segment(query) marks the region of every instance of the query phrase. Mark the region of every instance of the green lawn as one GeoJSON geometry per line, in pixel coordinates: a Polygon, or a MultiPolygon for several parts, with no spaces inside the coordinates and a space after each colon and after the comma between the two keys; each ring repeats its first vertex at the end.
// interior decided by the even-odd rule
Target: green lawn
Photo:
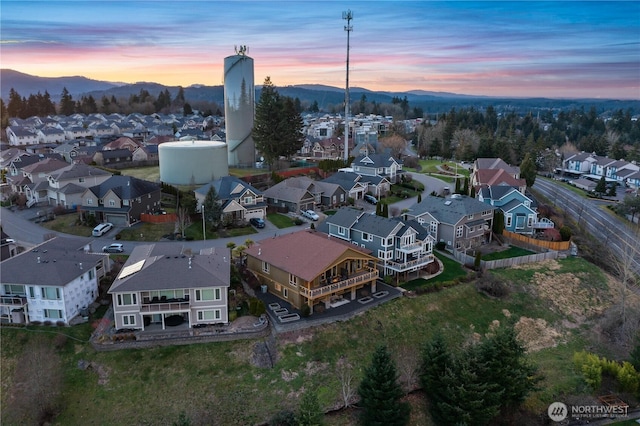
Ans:
{"type": "Polygon", "coordinates": [[[424,160],[418,160],[421,167],[420,173],[427,174],[437,174],[443,172],[437,167],[442,167],[446,165],[450,168],[450,172],[454,173],[457,171],[458,174],[466,176],[469,176],[470,174],[469,170],[465,167],[458,165],[456,170],[456,163],[452,161],[447,161],[443,162],[439,160],[431,160],[428,159],[424,160]]]}
{"type": "Polygon", "coordinates": [[[277,213],[267,214],[267,219],[277,227],[280,229],[289,227],[296,226],[294,220],[289,216],[277,213]]]}
{"type": "Polygon", "coordinates": [[[443,263],[444,269],[442,273],[434,277],[427,280],[422,278],[419,278],[409,281],[401,286],[407,290],[415,290],[424,287],[430,287],[437,283],[453,281],[456,279],[461,278],[467,275],[467,271],[457,262],[444,255],[434,251],[435,256],[443,263]]]}
{"type": "Polygon", "coordinates": [[[536,253],[525,249],[517,247],[511,246],[506,250],[500,251],[487,254],[482,256],[481,259],[487,261],[517,257],[530,255],[536,253]]]}

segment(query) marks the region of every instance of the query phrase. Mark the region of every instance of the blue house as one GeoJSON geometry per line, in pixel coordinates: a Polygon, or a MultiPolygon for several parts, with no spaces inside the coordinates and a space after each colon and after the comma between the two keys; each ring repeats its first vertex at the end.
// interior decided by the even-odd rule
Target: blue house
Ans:
{"type": "Polygon", "coordinates": [[[515,187],[509,186],[490,186],[481,189],[477,196],[478,200],[485,203],[500,209],[504,214],[505,229],[508,231],[521,234],[534,234],[537,229],[550,228],[554,227],[554,223],[545,218],[539,222],[537,213],[535,209],[533,201],[515,187]]]}

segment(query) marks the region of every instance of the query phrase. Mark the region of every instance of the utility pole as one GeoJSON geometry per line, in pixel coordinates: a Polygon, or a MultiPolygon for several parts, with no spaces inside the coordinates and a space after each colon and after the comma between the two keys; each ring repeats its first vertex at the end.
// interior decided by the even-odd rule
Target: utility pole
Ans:
{"type": "Polygon", "coordinates": [[[202,218],[203,236],[203,240],[206,240],[205,220],[205,211],[204,200],[201,207],[202,218]]]}
{"type": "Polygon", "coordinates": [[[342,13],[342,19],[347,20],[347,25],[344,26],[344,29],[347,33],[347,45],[346,68],[346,80],[345,103],[345,122],[344,155],[345,164],[349,157],[349,105],[350,101],[349,96],[349,61],[350,39],[350,32],[354,29],[351,25],[351,21],[353,17],[352,11],[348,10],[342,13]]]}

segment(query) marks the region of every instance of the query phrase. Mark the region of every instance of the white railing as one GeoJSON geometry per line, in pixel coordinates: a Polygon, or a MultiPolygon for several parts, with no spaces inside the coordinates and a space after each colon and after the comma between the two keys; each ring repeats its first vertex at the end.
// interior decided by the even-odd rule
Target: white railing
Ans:
{"type": "Polygon", "coordinates": [[[360,274],[351,278],[310,290],[304,287],[300,287],[299,293],[307,298],[314,299],[320,296],[357,285],[364,282],[377,279],[378,275],[378,270],[372,270],[372,271],[360,274]]]}
{"type": "Polygon", "coordinates": [[[405,262],[401,262],[387,261],[384,266],[395,271],[400,272],[404,272],[409,270],[418,269],[425,266],[434,261],[433,253],[419,258],[405,262]]]}
{"type": "Polygon", "coordinates": [[[27,304],[27,301],[26,297],[14,296],[3,296],[1,297],[0,298],[0,305],[17,306],[23,306],[27,304]]]}
{"type": "Polygon", "coordinates": [[[190,302],[166,302],[164,303],[156,303],[142,304],[140,312],[157,312],[180,311],[190,310],[190,302]]]}
{"type": "Polygon", "coordinates": [[[423,243],[421,242],[416,242],[411,244],[401,245],[399,249],[399,250],[405,252],[414,252],[422,249],[423,243]]]}
{"type": "Polygon", "coordinates": [[[538,221],[539,222],[534,223],[533,228],[538,229],[550,229],[555,228],[555,226],[554,222],[553,222],[547,218],[543,218],[538,221]]]}

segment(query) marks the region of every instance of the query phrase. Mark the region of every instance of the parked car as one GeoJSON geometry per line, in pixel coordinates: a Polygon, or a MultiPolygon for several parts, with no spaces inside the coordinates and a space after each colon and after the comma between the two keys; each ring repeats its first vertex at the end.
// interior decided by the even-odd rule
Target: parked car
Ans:
{"type": "Polygon", "coordinates": [[[377,199],[373,196],[369,194],[365,194],[364,196],[364,200],[369,203],[375,205],[377,204],[377,199]]]}
{"type": "Polygon", "coordinates": [[[114,243],[109,245],[102,248],[102,251],[108,253],[121,253],[124,251],[123,244],[119,243],[114,243]]]}
{"type": "Polygon", "coordinates": [[[98,225],[93,229],[92,234],[95,237],[99,237],[105,234],[110,230],[113,228],[113,224],[106,222],[108,223],[103,223],[98,225]]]}
{"type": "Polygon", "coordinates": [[[319,219],[319,216],[315,211],[311,210],[306,210],[302,212],[302,215],[311,220],[316,221],[319,219]]]}
{"type": "Polygon", "coordinates": [[[265,227],[265,223],[263,219],[259,218],[251,218],[249,221],[251,225],[255,226],[257,228],[263,228],[265,227]]]}

